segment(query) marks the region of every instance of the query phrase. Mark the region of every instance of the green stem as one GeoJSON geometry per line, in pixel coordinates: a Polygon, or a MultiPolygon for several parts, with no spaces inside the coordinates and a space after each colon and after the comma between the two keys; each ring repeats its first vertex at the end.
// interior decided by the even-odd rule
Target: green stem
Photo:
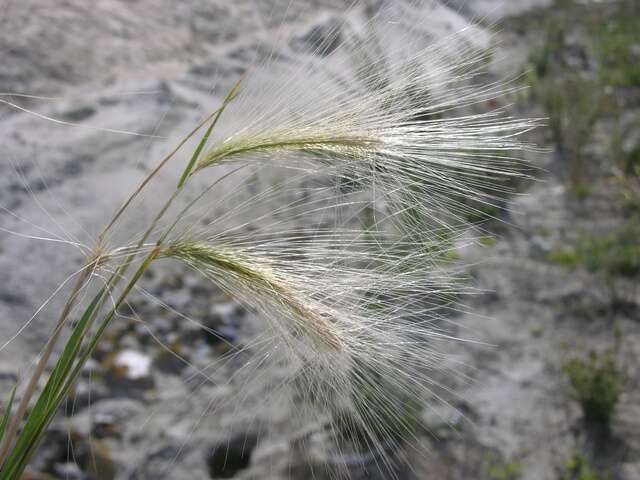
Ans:
{"type": "MultiPolygon", "coordinates": [[[[71,362],[78,354],[78,350],[92,326],[98,313],[132,264],[142,247],[181,191],[222,112],[238,91],[239,81],[231,90],[225,99],[222,106],[206,118],[189,133],[147,176],[118,210],[98,237],[96,251],[100,251],[106,234],[150,181],[194,134],[210,120],[213,120],[191,158],[179,181],[178,186],[157,214],[131,253],[117,268],[83,314],[86,321],[82,330],[74,334],[79,341],[71,354],[71,362]]],[[[15,469],[22,470],[36,446],[41,433],[51,420],[53,413],[65,397],[86,361],[93,351],[104,331],[117,312],[117,310],[150,264],[159,254],[161,250],[160,246],[173,227],[174,223],[160,238],[151,253],[145,258],[129,281],[110,312],[105,316],[86,349],[75,361],[76,365],[70,373],[65,368],[60,379],[49,378],[47,385],[63,386],[60,390],[55,389],[53,402],[47,405],[49,414],[44,418],[38,434],[30,445],[21,462],[11,465],[12,475],[16,474],[15,469]]],[[[4,469],[8,454],[21,422],[24,418],[31,399],[75,302],[82,287],[90,277],[94,267],[98,265],[100,258],[96,256],[88,262],[64,307],[54,331],[48,340],[42,356],[36,366],[18,406],[0,443],[0,474],[4,479],[8,472],[4,469]]],[[[51,375],[60,373],[56,368],[51,375]]],[[[192,206],[193,201],[183,212],[192,206]]]]}
{"type": "MultiPolygon", "coordinates": [[[[65,368],[62,372],[62,377],[58,379],[50,378],[45,388],[38,400],[37,406],[42,403],[46,405],[45,409],[37,409],[38,417],[36,421],[37,434],[18,441],[23,451],[17,461],[9,461],[0,472],[0,480],[7,480],[19,477],[26,466],[27,460],[35,450],[41,435],[54,417],[55,412],[64,399],[81,372],[82,368],[94,350],[99,340],[120,306],[151,263],[160,254],[160,247],[156,247],[142,262],[123,290],[112,308],[102,321],[99,327],[92,337],[87,347],[79,356],[77,348],[73,350],[72,357],[77,357],[71,370],[65,368]]],[[[86,312],[90,317],[80,333],[81,338],[91,329],[91,324],[95,318],[96,306],[102,302],[107,296],[105,287],[99,291],[89,307],[90,312],[86,312]]],[[[58,373],[56,368],[52,375],[58,373]]],[[[81,345],[82,340],[76,344],[81,345]]],[[[71,368],[72,363],[67,364],[71,368]]]]}
{"type": "Polygon", "coordinates": [[[189,139],[209,121],[220,114],[224,107],[223,105],[207,117],[201,122],[184,138],[177,145],[147,176],[118,210],[109,223],[100,234],[98,238],[98,243],[101,243],[109,229],[114,225],[131,203],[139,194],[151,180],[184,145],[189,139]]]}
{"type": "Polygon", "coordinates": [[[55,328],[48,339],[43,352],[26,387],[21,399],[5,433],[0,444],[0,466],[4,463],[7,454],[18,429],[21,420],[24,416],[37,385],[39,379],[43,372],[66,322],[69,314],[75,303],[78,293],[89,276],[95,261],[86,266],[83,270],[75,284],[71,294],[62,311],[55,328]]]}

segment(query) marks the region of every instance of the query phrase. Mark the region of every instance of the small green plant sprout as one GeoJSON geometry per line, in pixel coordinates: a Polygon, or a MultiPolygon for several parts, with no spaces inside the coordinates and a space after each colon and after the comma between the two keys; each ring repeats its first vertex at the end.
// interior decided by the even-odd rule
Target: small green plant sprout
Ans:
{"type": "Polygon", "coordinates": [[[568,269],[573,270],[579,266],[581,262],[581,258],[575,248],[571,247],[564,247],[551,251],[547,256],[547,260],[552,263],[562,266],[568,269]]]}
{"type": "Polygon", "coordinates": [[[640,223],[631,219],[628,223],[602,237],[583,240],[580,249],[584,264],[590,271],[601,272],[611,275],[620,275],[628,277],[633,277],[640,274],[640,244],[638,240],[640,233],[640,223]]]}
{"type": "Polygon", "coordinates": [[[532,337],[535,338],[539,338],[543,335],[545,330],[543,326],[541,325],[535,325],[531,327],[530,327],[529,331],[532,337]]]}
{"type": "Polygon", "coordinates": [[[589,164],[585,151],[599,115],[601,91],[600,85],[591,80],[586,80],[574,74],[568,74],[557,80],[546,80],[538,86],[543,106],[549,118],[549,122],[554,142],[567,159],[568,169],[568,185],[569,191],[575,198],[585,198],[589,192],[589,188],[587,175],[589,164]]]}
{"type": "Polygon", "coordinates": [[[623,388],[623,382],[622,375],[611,352],[597,353],[591,350],[586,359],[575,357],[566,362],[564,369],[572,388],[575,399],[579,402],[585,421],[588,425],[608,430],[623,388]]]}
{"type": "Polygon", "coordinates": [[[567,461],[559,480],[601,480],[601,478],[592,468],[586,459],[581,455],[575,454],[567,461]]]}
{"type": "MultiPolygon", "coordinates": [[[[476,83],[485,63],[485,46],[452,34],[428,44],[422,26],[425,12],[401,2],[377,12],[362,29],[342,23],[332,37],[340,46],[293,62],[269,62],[253,69],[231,87],[220,105],[155,166],[106,224],[74,278],[75,283],[35,367],[5,407],[0,440],[0,480],[20,478],[46,430],[111,321],[122,321],[121,308],[149,267],[157,262],[181,262],[258,312],[262,320],[246,347],[232,354],[234,373],[229,383],[235,403],[249,397],[263,401],[285,394],[291,400],[292,416],[333,435],[326,458],[348,464],[347,458],[373,459],[378,468],[390,468],[399,444],[415,440],[422,404],[441,401],[441,387],[432,374],[446,363],[440,344],[457,339],[442,317],[453,297],[465,289],[441,263],[454,240],[466,232],[469,204],[491,204],[494,193],[505,189],[501,179],[523,175],[516,153],[527,147],[519,137],[538,122],[507,117],[501,109],[479,114],[470,110],[512,89],[496,82],[480,88],[476,83]],[[177,164],[189,139],[198,143],[176,171],[164,167],[177,164]],[[143,200],[154,214],[131,222],[143,200]],[[142,193],[165,184],[165,198],[157,204],[157,188],[148,200],[142,193]],[[169,183],[158,181],[162,175],[172,176],[169,183]]],[[[577,374],[575,384],[579,393],[594,386],[577,374]]],[[[485,35],[471,26],[474,41],[485,35]]]]}
{"type": "MultiPolygon", "coordinates": [[[[567,192],[578,200],[587,197],[594,188],[592,180],[597,168],[590,159],[589,146],[605,122],[621,130],[611,135],[614,145],[610,152],[612,159],[619,163],[624,176],[634,171],[634,144],[624,145],[626,151],[621,155],[619,140],[626,136],[626,130],[634,125],[621,120],[624,109],[632,104],[622,92],[640,86],[640,65],[637,46],[640,41],[640,26],[637,0],[621,0],[614,2],[584,2],[572,0],[557,1],[537,14],[528,13],[514,19],[515,26],[542,33],[531,38],[536,45],[530,57],[530,69],[527,74],[532,93],[542,105],[548,117],[551,136],[567,166],[567,192]]],[[[634,180],[622,177],[623,181],[634,180]]]]}
{"type": "Polygon", "coordinates": [[[485,468],[487,476],[490,480],[517,480],[521,478],[522,469],[520,463],[513,461],[508,461],[506,462],[499,459],[497,455],[493,454],[487,454],[485,458],[485,468]]]}
{"type": "Polygon", "coordinates": [[[613,231],[604,235],[583,235],[576,242],[575,246],[566,247],[550,252],[547,258],[550,262],[564,266],[570,269],[582,266],[591,272],[612,276],[617,275],[628,277],[633,277],[640,274],[640,245],[637,240],[640,233],[640,226],[634,219],[630,221],[613,231]]]}

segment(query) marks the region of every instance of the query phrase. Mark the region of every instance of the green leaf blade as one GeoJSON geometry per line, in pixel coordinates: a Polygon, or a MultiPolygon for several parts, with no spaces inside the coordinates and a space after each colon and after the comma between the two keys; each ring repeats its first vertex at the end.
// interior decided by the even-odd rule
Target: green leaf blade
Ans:
{"type": "Polygon", "coordinates": [[[2,439],[4,435],[5,430],[9,420],[17,386],[16,384],[13,388],[5,405],[4,413],[0,422],[0,439],[2,439]]]}
{"type": "Polygon", "coordinates": [[[193,170],[215,126],[226,107],[235,97],[237,95],[242,78],[241,78],[232,87],[225,98],[222,105],[213,115],[211,123],[200,141],[182,174],[178,183],[177,189],[181,189],[184,184],[193,170]]]}
{"type": "Polygon", "coordinates": [[[78,355],[79,349],[90,322],[98,305],[105,294],[104,286],[95,296],[90,304],[85,310],[81,318],[75,326],[55,366],[51,372],[48,380],[31,411],[23,428],[16,440],[15,444],[0,473],[0,480],[8,480],[20,477],[43,434],[56,412],[60,403],[64,398],[71,383],[67,381],[72,367],[78,355]]]}

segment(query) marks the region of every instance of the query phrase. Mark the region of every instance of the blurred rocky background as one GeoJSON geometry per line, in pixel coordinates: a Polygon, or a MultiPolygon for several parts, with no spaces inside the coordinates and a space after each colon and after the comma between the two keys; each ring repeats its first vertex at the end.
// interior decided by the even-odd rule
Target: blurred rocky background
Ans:
{"type": "MultiPolygon", "coordinates": [[[[497,54],[491,75],[515,74],[525,88],[502,100],[516,116],[547,117],[548,127],[531,133],[531,141],[547,149],[535,157],[538,181],[518,183],[518,193],[502,199],[504,208],[479,212],[468,220],[481,222],[482,244],[453,250],[450,257],[472,265],[469,272],[484,294],[473,296],[455,322],[485,344],[458,344],[451,347],[464,366],[458,379],[442,379],[458,392],[450,408],[425,411],[417,437],[429,453],[398,452],[397,479],[472,480],[636,480],[640,478],[640,7],[638,0],[452,0],[422,2],[438,26],[456,30],[472,21],[496,32],[497,54]]],[[[50,211],[61,229],[88,240],[144,172],[203,116],[252,61],[270,56],[292,57],[321,43],[349,2],[341,0],[191,0],[177,3],[170,0],[1,0],[0,5],[0,92],[6,101],[63,121],[170,137],[166,142],[56,124],[0,104],[0,227],[23,232],[23,217],[36,224],[51,224],[50,211]],[[3,95],[21,93],[53,98],[48,100],[3,95]]],[[[27,477],[33,479],[89,479],[330,478],[330,474],[296,451],[297,438],[281,434],[288,411],[216,411],[214,420],[207,413],[212,400],[232,394],[224,384],[234,367],[208,368],[231,348],[242,345],[249,322],[254,315],[191,272],[167,269],[150,271],[144,287],[167,304],[162,308],[140,293],[132,297],[129,317],[113,324],[37,454],[27,477]],[[268,415],[269,432],[257,431],[251,419],[268,415]],[[199,320],[202,326],[185,321],[177,311],[199,320]],[[207,368],[206,381],[193,371],[207,368]]],[[[73,271],[66,247],[39,248],[39,244],[0,233],[0,340],[9,340],[59,282],[61,273],[73,271]]],[[[52,323],[45,314],[0,352],[0,392],[3,398],[38,351],[52,323]]],[[[377,478],[374,466],[355,469],[352,478],[377,478]]]]}

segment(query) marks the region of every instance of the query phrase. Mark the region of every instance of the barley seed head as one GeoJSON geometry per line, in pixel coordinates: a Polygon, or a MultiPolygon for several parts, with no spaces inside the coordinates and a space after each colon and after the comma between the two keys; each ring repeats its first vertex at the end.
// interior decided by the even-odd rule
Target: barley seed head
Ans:
{"type": "Polygon", "coordinates": [[[208,144],[189,172],[184,194],[194,199],[187,215],[180,212],[161,248],[160,258],[183,261],[265,318],[260,332],[244,351],[253,357],[238,370],[246,372],[242,385],[255,384],[268,391],[292,391],[296,407],[305,421],[311,416],[327,426],[340,454],[346,443],[379,453],[382,465],[390,462],[387,447],[416,435],[422,405],[444,401],[442,376],[455,374],[455,364],[440,347],[459,338],[449,318],[461,296],[472,290],[459,279],[458,270],[446,257],[470,227],[465,218],[475,203],[492,203],[508,189],[507,180],[527,175],[519,156],[530,147],[520,139],[537,121],[510,118],[502,109],[482,110],[515,87],[496,81],[482,83],[488,38],[479,27],[433,39],[421,28],[428,15],[413,5],[396,3],[362,22],[350,18],[337,26],[332,36],[339,46],[294,60],[257,66],[230,94],[208,144]],[[243,181],[233,185],[231,164],[245,167],[236,176],[243,181]],[[283,375],[264,375],[266,386],[256,379],[266,367],[283,375]],[[222,178],[232,186],[218,191],[222,178]]]}

